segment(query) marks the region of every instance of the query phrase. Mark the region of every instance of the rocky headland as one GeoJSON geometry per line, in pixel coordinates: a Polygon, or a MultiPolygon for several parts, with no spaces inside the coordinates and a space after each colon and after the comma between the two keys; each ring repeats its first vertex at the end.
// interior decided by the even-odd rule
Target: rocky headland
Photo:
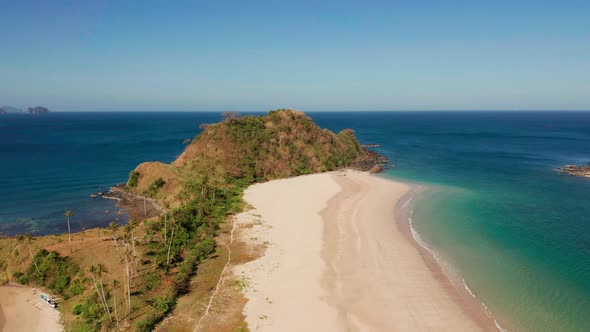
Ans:
{"type": "Polygon", "coordinates": [[[571,164],[557,169],[556,171],[562,173],[568,174],[574,176],[590,177],[590,164],[582,165],[580,165],[580,166],[571,164]]]}

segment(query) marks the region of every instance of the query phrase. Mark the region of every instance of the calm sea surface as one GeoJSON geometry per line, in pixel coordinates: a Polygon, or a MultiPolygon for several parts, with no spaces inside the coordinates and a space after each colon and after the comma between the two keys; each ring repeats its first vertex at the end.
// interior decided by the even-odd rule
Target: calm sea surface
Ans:
{"type": "MultiPolygon", "coordinates": [[[[590,179],[560,175],[552,170],[565,164],[590,162],[590,112],[369,112],[365,113],[310,113],[311,117],[320,125],[335,130],[354,128],[361,142],[381,144],[377,151],[389,156],[397,166],[385,175],[396,179],[421,183],[431,188],[418,198],[413,215],[414,226],[426,243],[460,271],[470,289],[492,312],[502,326],[518,331],[590,331],[590,179]]],[[[151,160],[170,162],[184,149],[183,140],[196,136],[199,124],[216,122],[220,115],[212,113],[55,113],[43,116],[0,115],[0,233],[13,234],[29,231],[40,234],[65,232],[64,209],[73,209],[75,229],[109,224],[116,217],[104,211],[115,209],[111,201],[89,198],[92,192],[126,181],[128,172],[141,162],[151,160]]]]}

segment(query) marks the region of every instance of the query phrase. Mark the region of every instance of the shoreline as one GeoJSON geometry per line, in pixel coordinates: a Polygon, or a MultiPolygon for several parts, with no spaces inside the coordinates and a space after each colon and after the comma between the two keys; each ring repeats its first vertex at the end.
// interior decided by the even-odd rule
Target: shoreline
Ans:
{"type": "MultiPolygon", "coordinates": [[[[443,286],[446,290],[467,314],[471,317],[483,328],[490,331],[505,331],[495,319],[484,303],[469,289],[465,281],[457,269],[437,256],[435,250],[431,248],[420,238],[420,234],[413,228],[411,219],[413,212],[412,205],[415,199],[422,191],[427,190],[425,186],[408,183],[410,190],[397,201],[395,212],[396,216],[395,220],[398,227],[407,240],[413,245],[420,254],[433,275],[443,286]]],[[[387,181],[394,181],[387,178],[382,178],[387,181]]]]}
{"type": "Polygon", "coordinates": [[[255,208],[241,215],[240,232],[251,242],[268,244],[264,255],[251,262],[234,267],[235,279],[247,281],[248,287],[242,291],[248,300],[243,310],[250,330],[264,331],[287,330],[355,331],[378,330],[470,330],[497,331],[494,323],[476,306],[467,306],[439,266],[440,274],[436,273],[437,261],[431,256],[429,265],[427,250],[420,247],[410,233],[402,231],[403,214],[399,214],[402,205],[414,189],[407,184],[357,171],[348,170],[310,175],[258,184],[247,189],[244,199],[255,208]],[[259,223],[251,216],[259,216],[259,223]]]}
{"type": "Polygon", "coordinates": [[[104,199],[113,200],[117,202],[115,206],[124,210],[129,217],[129,220],[143,220],[161,215],[163,211],[163,208],[159,206],[155,199],[132,193],[126,190],[124,184],[118,184],[111,187],[108,192],[101,196],[104,199]]]}

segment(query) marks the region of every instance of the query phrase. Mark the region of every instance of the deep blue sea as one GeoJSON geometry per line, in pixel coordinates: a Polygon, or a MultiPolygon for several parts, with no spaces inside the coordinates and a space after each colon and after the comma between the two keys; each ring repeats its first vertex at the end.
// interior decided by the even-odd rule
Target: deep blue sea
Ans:
{"type": "MultiPolygon", "coordinates": [[[[553,172],[558,166],[590,162],[590,112],[391,112],[309,113],[319,125],[335,130],[353,128],[361,142],[380,144],[378,151],[390,157],[396,166],[384,175],[399,180],[423,184],[430,188],[417,198],[413,208],[413,225],[424,241],[460,272],[469,288],[491,311],[500,324],[512,331],[590,331],[590,179],[567,176],[553,172]]],[[[214,113],[55,113],[42,116],[0,115],[0,232],[11,234],[29,231],[39,234],[64,232],[66,228],[63,212],[68,208],[74,211],[74,229],[108,224],[115,217],[103,211],[114,209],[111,201],[90,198],[90,193],[126,181],[128,172],[141,162],[151,160],[170,162],[184,149],[183,140],[196,136],[200,124],[215,122],[221,117],[214,113]]]]}

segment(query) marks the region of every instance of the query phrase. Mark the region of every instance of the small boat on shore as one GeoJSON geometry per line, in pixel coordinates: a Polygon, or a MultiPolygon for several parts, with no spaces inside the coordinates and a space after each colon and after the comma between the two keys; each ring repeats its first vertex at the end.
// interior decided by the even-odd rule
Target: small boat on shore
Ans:
{"type": "Polygon", "coordinates": [[[50,296],[47,296],[43,294],[41,294],[40,297],[43,302],[52,307],[55,308],[57,307],[57,300],[50,296]]]}

